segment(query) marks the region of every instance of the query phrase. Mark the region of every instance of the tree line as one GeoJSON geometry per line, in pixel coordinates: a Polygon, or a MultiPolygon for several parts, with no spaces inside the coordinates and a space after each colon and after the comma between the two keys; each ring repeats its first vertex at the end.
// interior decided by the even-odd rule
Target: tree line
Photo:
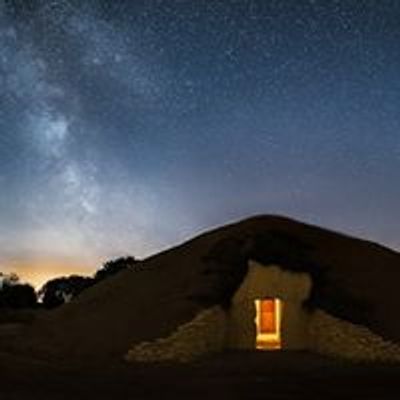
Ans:
{"type": "Polygon", "coordinates": [[[43,285],[37,292],[34,287],[27,283],[22,283],[17,275],[13,273],[9,274],[0,273],[0,309],[21,309],[46,308],[51,309],[70,301],[88,288],[114,275],[123,270],[137,267],[139,262],[138,260],[131,256],[127,256],[108,261],[102,265],[100,269],[95,272],[93,276],[84,276],[74,275],[58,277],[50,280],[43,285]]]}

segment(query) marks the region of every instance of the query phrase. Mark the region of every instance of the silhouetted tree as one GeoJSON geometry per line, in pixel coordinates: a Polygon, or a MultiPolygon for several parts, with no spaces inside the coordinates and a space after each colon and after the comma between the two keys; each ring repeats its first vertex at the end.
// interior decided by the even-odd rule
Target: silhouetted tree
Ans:
{"type": "Polygon", "coordinates": [[[93,278],[75,275],[72,276],[56,278],[45,283],[39,291],[39,295],[42,301],[43,306],[47,308],[53,308],[62,305],[78,295],[84,290],[94,284],[93,278]]]}
{"type": "Polygon", "coordinates": [[[0,307],[5,308],[12,308],[16,309],[27,308],[34,308],[37,304],[37,297],[36,293],[34,289],[31,285],[27,284],[23,284],[19,283],[19,277],[15,274],[6,274],[0,273],[0,307]]]}
{"type": "Polygon", "coordinates": [[[120,271],[132,267],[140,262],[130,255],[106,262],[101,269],[100,269],[95,273],[93,278],[74,275],[67,277],[61,277],[53,279],[44,284],[38,293],[44,307],[49,308],[55,308],[69,301],[81,293],[82,291],[107,278],[114,275],[120,271]]]}
{"type": "Polygon", "coordinates": [[[125,269],[134,267],[139,261],[135,259],[135,258],[131,256],[121,257],[117,259],[109,261],[104,264],[102,268],[97,271],[94,276],[95,281],[97,282],[114,275],[120,271],[125,269]]]}

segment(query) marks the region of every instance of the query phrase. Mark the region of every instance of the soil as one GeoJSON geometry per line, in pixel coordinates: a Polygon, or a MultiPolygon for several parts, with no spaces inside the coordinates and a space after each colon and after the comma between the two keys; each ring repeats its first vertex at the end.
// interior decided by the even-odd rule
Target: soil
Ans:
{"type": "Polygon", "coordinates": [[[277,264],[288,270],[310,273],[313,280],[313,291],[308,306],[321,309],[339,318],[364,325],[381,337],[400,343],[399,306],[400,254],[373,243],[352,238],[283,218],[267,216],[251,219],[206,233],[179,246],[144,260],[136,270],[126,270],[87,290],[71,302],[50,312],[43,312],[25,321],[10,321],[0,335],[0,400],[21,399],[35,400],[124,399],[134,400],[149,399],[319,399],[400,399],[400,365],[355,365],[302,352],[227,352],[187,365],[160,365],[126,364],[120,361],[133,344],[168,336],[181,324],[191,320],[199,311],[217,304],[225,305],[244,278],[249,260],[277,264]]]}
{"type": "Polygon", "coordinates": [[[179,326],[191,320],[203,309],[218,305],[229,308],[231,299],[246,275],[249,261],[253,260],[265,265],[275,264],[288,271],[308,273],[312,280],[312,290],[305,304],[309,310],[320,309],[337,318],[366,327],[384,339],[400,344],[400,324],[398,316],[400,305],[399,287],[400,277],[400,254],[377,244],[361,240],[285,218],[273,216],[258,216],[210,231],[171,249],[148,258],[135,266],[119,273],[86,290],[70,302],[48,313],[44,312],[29,325],[24,333],[14,341],[7,341],[8,348],[13,346],[14,353],[35,354],[41,356],[46,353],[49,357],[87,359],[112,362],[121,358],[135,344],[169,336],[179,326]]]}
{"type": "Polygon", "coordinates": [[[341,399],[400,399],[400,365],[358,365],[330,359],[304,352],[264,351],[235,351],[218,355],[190,364],[183,365],[115,364],[92,366],[73,364],[54,364],[38,360],[19,357],[4,353],[0,355],[0,400],[40,399],[44,400],[113,399],[145,400],[150,399],[290,399],[316,399],[320,400],[341,399]]]}

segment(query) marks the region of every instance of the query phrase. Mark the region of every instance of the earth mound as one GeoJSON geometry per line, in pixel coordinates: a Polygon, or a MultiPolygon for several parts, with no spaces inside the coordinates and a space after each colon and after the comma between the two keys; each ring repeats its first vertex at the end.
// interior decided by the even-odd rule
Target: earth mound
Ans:
{"type": "Polygon", "coordinates": [[[283,217],[266,215],[251,218],[210,231],[171,249],[145,259],[133,270],[123,271],[85,291],[71,302],[41,316],[18,337],[13,345],[21,351],[52,358],[77,359],[93,362],[121,359],[133,344],[168,336],[179,326],[193,319],[201,310],[217,305],[229,310],[230,301],[246,275],[249,261],[254,260],[265,265],[276,264],[289,271],[309,273],[312,279],[312,290],[306,306],[312,309],[320,309],[340,319],[365,326],[381,337],[400,344],[400,321],[397,316],[400,305],[400,254],[375,243],[358,239],[283,217]]]}

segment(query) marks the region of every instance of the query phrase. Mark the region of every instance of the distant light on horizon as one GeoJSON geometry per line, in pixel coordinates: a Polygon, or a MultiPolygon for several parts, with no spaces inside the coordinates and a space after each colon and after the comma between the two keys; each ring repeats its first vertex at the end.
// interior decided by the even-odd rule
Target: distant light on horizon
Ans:
{"type": "Polygon", "coordinates": [[[95,270],[101,267],[101,264],[98,268],[92,265],[83,265],[68,263],[62,264],[59,262],[41,260],[41,261],[22,263],[12,263],[1,271],[8,273],[16,272],[22,283],[28,283],[35,287],[35,289],[40,289],[41,286],[48,281],[57,277],[66,276],[77,274],[77,275],[90,276],[95,272],[95,270]]]}

